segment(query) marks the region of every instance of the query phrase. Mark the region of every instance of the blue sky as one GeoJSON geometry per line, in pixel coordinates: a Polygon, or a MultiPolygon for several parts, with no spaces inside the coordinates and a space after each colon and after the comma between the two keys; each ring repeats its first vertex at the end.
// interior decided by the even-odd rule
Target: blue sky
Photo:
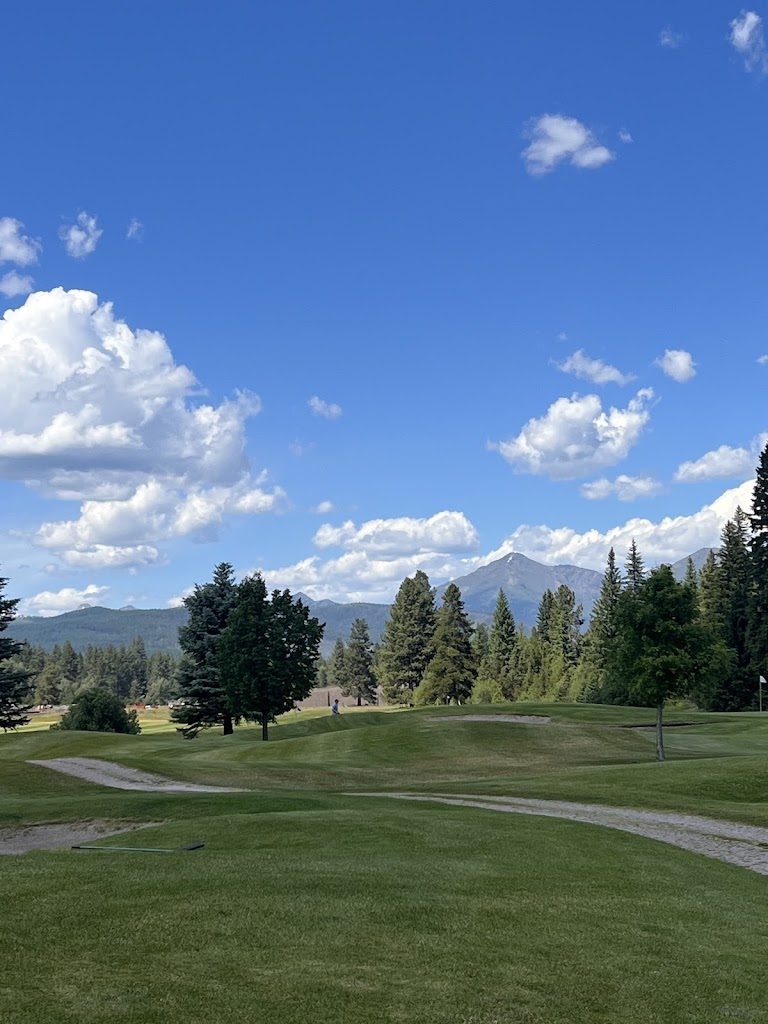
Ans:
{"type": "Polygon", "coordinates": [[[0,214],[0,482],[3,504],[0,564],[26,614],[52,614],[83,604],[165,606],[227,559],[241,572],[263,569],[270,583],[333,599],[390,600],[403,577],[422,567],[436,584],[514,549],[545,562],[603,566],[611,542],[623,557],[633,535],[651,565],[713,543],[738,502],[747,503],[758,451],[765,442],[768,359],[764,181],[768,155],[767,7],[718,2],[574,3],[431,2],[223,3],[195,10],[178,2],[123,6],[39,3],[5,13],[3,151],[0,214]]]}

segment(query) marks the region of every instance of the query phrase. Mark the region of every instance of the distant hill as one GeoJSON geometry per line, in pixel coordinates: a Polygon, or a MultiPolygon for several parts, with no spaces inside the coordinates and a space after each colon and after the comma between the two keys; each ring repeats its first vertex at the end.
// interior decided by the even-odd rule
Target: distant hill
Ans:
{"type": "MultiPolygon", "coordinates": [[[[585,620],[589,618],[593,605],[599,594],[603,574],[594,570],[568,565],[546,566],[517,552],[504,556],[454,581],[460,588],[466,611],[478,621],[489,621],[493,613],[500,589],[505,590],[515,620],[531,628],[535,623],[541,596],[548,588],[554,592],[563,583],[575,592],[577,602],[584,605],[585,620]]],[[[437,587],[437,599],[441,599],[447,584],[437,587]]]]}
{"type": "MultiPolygon", "coordinates": [[[[8,635],[48,649],[69,639],[77,651],[89,646],[128,645],[136,635],[142,636],[149,654],[161,650],[178,656],[178,628],[186,621],[187,613],[183,607],[159,609],[85,607],[61,615],[49,617],[20,617],[8,627],[8,635]]],[[[603,574],[594,570],[568,565],[547,566],[516,552],[504,556],[454,581],[460,588],[467,613],[476,622],[490,622],[500,588],[504,589],[516,621],[530,628],[535,624],[539,602],[544,591],[565,584],[574,591],[578,603],[583,603],[586,622],[599,593],[603,574]]],[[[378,642],[389,614],[390,605],[367,603],[346,604],[327,600],[316,601],[298,594],[326,627],[320,652],[328,656],[337,638],[348,639],[353,620],[359,617],[367,620],[372,640],[378,642]]],[[[703,547],[692,554],[695,567],[700,569],[711,549],[703,547]]],[[[685,557],[674,563],[672,569],[678,579],[684,578],[687,561],[685,557]]],[[[437,588],[438,603],[445,590],[445,584],[437,588]]]]}
{"type": "Polygon", "coordinates": [[[50,649],[68,639],[76,650],[81,651],[89,645],[99,647],[128,645],[136,635],[142,635],[148,655],[161,650],[178,656],[178,628],[186,621],[187,613],[183,607],[160,609],[144,609],[128,608],[119,610],[102,607],[83,607],[71,612],[49,617],[18,617],[7,629],[8,636],[50,649]]]}
{"type": "Polygon", "coordinates": [[[711,551],[717,552],[720,549],[705,547],[699,549],[690,555],[671,564],[671,568],[676,579],[680,581],[684,579],[687,569],[688,556],[691,558],[697,571],[700,572],[711,551]]]}

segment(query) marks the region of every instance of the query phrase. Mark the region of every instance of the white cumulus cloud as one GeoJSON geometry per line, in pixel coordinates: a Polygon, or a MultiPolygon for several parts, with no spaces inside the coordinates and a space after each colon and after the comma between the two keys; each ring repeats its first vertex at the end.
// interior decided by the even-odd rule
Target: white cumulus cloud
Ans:
{"type": "Polygon", "coordinates": [[[311,513],[319,515],[326,515],[334,511],[334,506],[332,502],[326,499],[310,509],[311,513]]]}
{"type": "Polygon", "coordinates": [[[19,606],[20,613],[24,615],[51,616],[74,610],[84,604],[94,606],[108,593],[109,587],[90,584],[81,590],[71,587],[64,588],[56,592],[44,591],[22,601],[19,606]]]}
{"type": "Polygon", "coordinates": [[[644,497],[650,497],[658,494],[662,486],[660,482],[651,477],[634,477],[621,474],[611,481],[606,478],[583,484],[580,489],[582,496],[590,500],[599,500],[614,496],[620,501],[629,502],[644,497]]]}
{"type": "Polygon", "coordinates": [[[269,585],[299,590],[316,599],[390,601],[403,579],[421,569],[437,581],[457,576],[474,568],[478,561],[475,554],[478,544],[477,530],[462,512],[445,511],[426,518],[404,517],[366,521],[359,526],[349,521],[336,528],[325,523],[315,534],[314,543],[319,549],[342,548],[342,554],[326,559],[315,555],[288,566],[263,570],[269,585]]]}
{"type": "Polygon", "coordinates": [[[65,225],[60,229],[60,237],[64,243],[67,253],[73,258],[82,259],[94,252],[103,230],[98,227],[97,218],[81,210],[73,224],[65,225]]]}
{"type": "Polygon", "coordinates": [[[314,415],[330,419],[338,419],[342,414],[342,408],[337,404],[327,402],[317,396],[312,396],[307,403],[310,409],[314,415]]]}
{"type": "Polygon", "coordinates": [[[682,462],[675,474],[675,480],[679,482],[697,482],[723,478],[745,478],[754,475],[760,453],[768,440],[768,434],[761,434],[755,438],[750,448],[722,445],[695,460],[682,462]]]}
{"type": "Polygon", "coordinates": [[[695,364],[690,353],[684,350],[674,349],[667,349],[662,356],[655,361],[665,374],[676,381],[682,383],[692,379],[696,374],[695,364]]]}
{"type": "Polygon", "coordinates": [[[0,263],[6,262],[15,264],[19,266],[26,266],[36,263],[43,244],[38,240],[25,236],[22,232],[24,225],[18,219],[3,216],[0,220],[0,263]]]}
{"type": "Polygon", "coordinates": [[[620,385],[624,385],[635,378],[631,375],[622,373],[615,367],[600,360],[589,358],[581,348],[575,352],[561,363],[556,364],[561,371],[572,374],[577,377],[599,384],[614,382],[620,385]]]}
{"type": "Polygon", "coordinates": [[[339,547],[352,551],[363,551],[381,554],[409,555],[424,552],[449,552],[466,551],[477,547],[478,539],[476,529],[462,512],[444,511],[427,518],[417,518],[405,517],[369,520],[358,527],[350,520],[337,527],[326,524],[322,525],[315,534],[314,543],[318,548],[339,547]]]}
{"type": "Polygon", "coordinates": [[[614,159],[614,153],[596,140],[592,132],[576,118],[559,115],[545,114],[536,119],[527,129],[531,141],[522,154],[528,173],[535,177],[551,172],[559,163],[566,161],[579,169],[595,169],[614,159]]]}
{"type": "Polygon", "coordinates": [[[189,369],[176,363],[162,334],[134,329],[116,318],[110,303],[100,304],[93,292],[56,290],[32,294],[20,308],[8,311],[0,321],[0,478],[19,480],[49,496],[82,503],[78,519],[45,522],[35,534],[36,544],[58,552],[69,565],[90,568],[148,564],[162,557],[156,545],[175,536],[210,537],[228,515],[255,515],[280,507],[284,493],[268,484],[265,473],[253,477],[245,451],[245,422],[260,410],[259,398],[242,392],[216,406],[198,400],[199,384],[189,369]]]}
{"type": "Polygon", "coordinates": [[[575,479],[616,464],[624,458],[638,441],[650,415],[647,405],[654,395],[651,388],[640,389],[624,410],[614,407],[604,410],[599,397],[593,394],[556,399],[543,417],[530,419],[515,438],[489,445],[519,471],[545,475],[555,479],[575,479]]]}
{"type": "Polygon", "coordinates": [[[768,73],[768,51],[766,47],[762,18],[755,12],[742,10],[739,16],[730,22],[730,41],[735,50],[743,57],[745,69],[763,74],[768,73]]]}
{"type": "Polygon", "coordinates": [[[521,525],[497,548],[483,559],[483,565],[515,550],[546,564],[573,564],[598,570],[604,570],[609,549],[613,545],[621,561],[634,538],[646,564],[650,566],[664,562],[673,562],[703,547],[718,546],[720,533],[725,522],[732,518],[738,505],[748,511],[751,507],[754,481],[749,481],[727,491],[710,504],[689,515],[669,516],[657,521],[641,518],[633,518],[620,525],[603,532],[595,529],[582,532],[566,527],[554,528],[544,525],[521,525]]]}

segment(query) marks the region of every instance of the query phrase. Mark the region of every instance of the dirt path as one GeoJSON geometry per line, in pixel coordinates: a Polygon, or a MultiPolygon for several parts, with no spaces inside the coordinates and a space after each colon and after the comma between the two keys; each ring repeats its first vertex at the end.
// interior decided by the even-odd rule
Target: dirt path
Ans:
{"type": "Polygon", "coordinates": [[[118,825],[114,822],[103,821],[21,826],[9,826],[0,828],[0,855],[19,855],[34,850],[50,850],[73,845],[149,827],[154,827],[159,823],[134,823],[118,825]]]}
{"type": "Polygon", "coordinates": [[[200,785],[176,781],[99,759],[72,757],[43,760],[32,760],[27,763],[41,766],[97,784],[117,789],[153,792],[182,793],[226,793],[247,791],[240,788],[200,785]]]}
{"type": "Polygon", "coordinates": [[[553,817],[607,827],[647,837],[763,874],[768,876],[768,828],[764,828],[681,814],[661,813],[577,803],[518,798],[451,795],[428,795],[404,793],[359,793],[349,795],[389,797],[398,799],[433,802],[496,811],[553,817]]]}
{"type": "Polygon", "coordinates": [[[428,721],[432,722],[461,721],[482,722],[489,723],[502,722],[537,725],[551,724],[551,718],[546,716],[502,714],[472,715],[462,715],[430,716],[428,721]]]}

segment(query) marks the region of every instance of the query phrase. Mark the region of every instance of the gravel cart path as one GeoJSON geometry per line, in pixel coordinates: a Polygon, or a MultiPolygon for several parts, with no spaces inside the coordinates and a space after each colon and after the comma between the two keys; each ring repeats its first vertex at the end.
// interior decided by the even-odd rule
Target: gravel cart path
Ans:
{"type": "Polygon", "coordinates": [[[511,813],[553,817],[611,828],[647,837],[763,874],[768,876],[768,828],[759,827],[682,814],[662,813],[578,803],[506,797],[472,797],[460,795],[434,795],[403,793],[358,793],[349,795],[387,797],[405,800],[422,801],[511,813]]]}

